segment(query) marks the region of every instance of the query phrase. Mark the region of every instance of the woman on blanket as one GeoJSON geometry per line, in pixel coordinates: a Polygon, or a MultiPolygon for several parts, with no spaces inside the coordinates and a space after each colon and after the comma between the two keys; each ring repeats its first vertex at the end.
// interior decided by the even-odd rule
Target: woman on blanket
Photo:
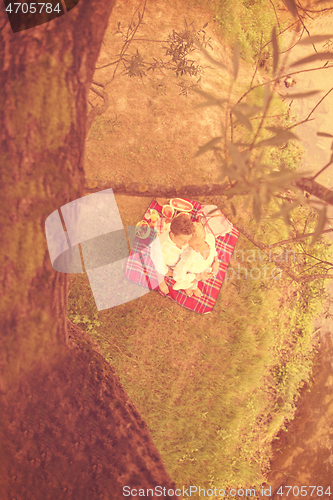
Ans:
{"type": "Polygon", "coordinates": [[[194,224],[194,232],[189,242],[189,246],[182,252],[180,260],[176,266],[173,273],[173,277],[176,282],[173,287],[175,290],[184,289],[187,295],[192,296],[200,297],[202,293],[198,287],[198,282],[201,280],[205,281],[212,277],[217,275],[219,268],[215,243],[215,239],[213,234],[206,234],[205,230],[202,224],[198,222],[194,224]]]}

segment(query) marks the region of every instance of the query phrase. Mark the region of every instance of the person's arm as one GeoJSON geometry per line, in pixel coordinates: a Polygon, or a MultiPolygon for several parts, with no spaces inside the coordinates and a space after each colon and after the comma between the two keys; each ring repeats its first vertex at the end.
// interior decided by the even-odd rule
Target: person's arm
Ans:
{"type": "Polygon", "coordinates": [[[209,245],[212,256],[214,256],[214,259],[210,267],[211,268],[206,269],[200,273],[196,275],[197,279],[199,280],[206,281],[212,277],[216,275],[214,271],[218,272],[218,267],[219,263],[215,264],[215,262],[217,259],[217,253],[215,243],[215,238],[213,234],[207,234],[206,237],[206,241],[209,245]]]}
{"type": "Polygon", "coordinates": [[[177,283],[188,282],[189,280],[192,282],[196,279],[196,275],[193,273],[189,273],[191,266],[191,258],[188,250],[186,249],[181,256],[180,260],[179,261],[175,267],[173,273],[173,278],[176,282],[177,283]]]}
{"type": "Polygon", "coordinates": [[[196,275],[196,279],[204,281],[206,281],[212,277],[213,275],[212,271],[209,269],[207,269],[196,275]]]}
{"type": "Polygon", "coordinates": [[[219,270],[219,262],[217,258],[218,257],[215,257],[213,262],[211,268],[209,268],[196,275],[196,278],[199,280],[206,281],[212,277],[217,275],[219,270]]]}

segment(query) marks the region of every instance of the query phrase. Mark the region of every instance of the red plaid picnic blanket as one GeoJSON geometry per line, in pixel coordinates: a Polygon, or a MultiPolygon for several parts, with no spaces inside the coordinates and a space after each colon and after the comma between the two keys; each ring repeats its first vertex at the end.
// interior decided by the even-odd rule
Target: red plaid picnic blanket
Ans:
{"type": "MultiPolygon", "coordinates": [[[[128,279],[144,287],[157,291],[163,296],[169,297],[180,305],[186,308],[201,314],[205,314],[212,311],[218,296],[240,232],[232,225],[232,230],[224,236],[218,236],[216,239],[216,245],[217,253],[220,264],[218,275],[205,282],[200,281],[198,286],[202,292],[201,298],[193,297],[188,297],[184,291],[180,290],[174,290],[173,286],[175,282],[172,277],[165,277],[165,281],[169,287],[169,294],[165,295],[159,290],[158,285],[157,277],[154,265],[150,257],[150,249],[148,245],[156,235],[156,232],[145,240],[135,239],[133,246],[132,244],[131,254],[127,261],[126,274],[128,279]]],[[[190,212],[191,220],[198,221],[198,212],[202,209],[204,205],[187,199],[193,206],[193,210],[190,212]]],[[[155,209],[162,217],[162,208],[154,199],[146,213],[151,209],[155,209]]]]}

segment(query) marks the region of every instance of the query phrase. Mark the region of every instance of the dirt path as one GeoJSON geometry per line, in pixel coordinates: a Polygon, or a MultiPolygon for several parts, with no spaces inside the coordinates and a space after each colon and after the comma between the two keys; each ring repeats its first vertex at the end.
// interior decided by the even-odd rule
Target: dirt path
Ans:
{"type": "MultiPolygon", "coordinates": [[[[320,496],[321,490],[314,489],[311,497],[311,489],[307,489],[308,494],[303,498],[333,498],[333,486],[332,482],[333,464],[333,320],[320,318],[315,321],[315,329],[320,327],[321,346],[314,372],[314,382],[311,388],[304,388],[294,420],[288,427],[287,431],[281,433],[275,447],[275,452],[268,483],[272,488],[272,499],[287,498],[285,486],[322,486],[324,495],[320,496]],[[329,486],[331,493],[325,495],[329,486]]],[[[305,167],[316,172],[328,162],[331,153],[330,149],[331,139],[316,136],[317,131],[333,133],[333,90],[329,95],[318,107],[312,116],[314,120],[296,128],[295,133],[299,136],[306,151],[305,167]]],[[[322,93],[303,100],[295,100],[292,104],[292,110],[299,115],[300,120],[306,118],[322,96],[333,87],[333,68],[295,75],[296,85],[288,89],[293,93],[316,89],[320,89],[322,93]]],[[[318,19],[309,25],[311,34],[333,33],[333,15],[318,19]]],[[[312,46],[296,46],[291,52],[290,62],[314,53],[312,46]]],[[[317,178],[318,182],[332,188],[333,184],[333,170],[332,165],[317,178]]],[[[317,52],[322,52],[324,43],[316,45],[317,52]]],[[[333,297],[333,282],[328,288],[333,297]]],[[[294,493],[287,496],[298,497],[296,487],[294,493]]],[[[311,66],[307,64],[304,68],[319,66],[318,62],[311,66]]],[[[330,311],[333,315],[333,300],[330,305],[330,311]]],[[[328,217],[333,217],[333,206],[328,217]]]]}

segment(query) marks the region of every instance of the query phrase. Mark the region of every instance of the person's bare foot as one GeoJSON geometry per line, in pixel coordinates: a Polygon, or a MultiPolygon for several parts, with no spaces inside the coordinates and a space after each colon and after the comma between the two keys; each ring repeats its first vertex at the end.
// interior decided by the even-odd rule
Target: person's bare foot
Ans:
{"type": "Polygon", "coordinates": [[[198,299],[202,294],[201,290],[198,288],[196,288],[193,293],[198,299]]]}
{"type": "Polygon", "coordinates": [[[171,277],[173,277],[173,270],[169,269],[166,275],[166,276],[171,277]]]}
{"type": "Polygon", "coordinates": [[[193,289],[186,289],[185,292],[190,298],[193,294],[193,289]]]}
{"type": "Polygon", "coordinates": [[[160,284],[159,287],[161,291],[165,294],[168,294],[169,290],[169,289],[164,279],[160,284]]]}

